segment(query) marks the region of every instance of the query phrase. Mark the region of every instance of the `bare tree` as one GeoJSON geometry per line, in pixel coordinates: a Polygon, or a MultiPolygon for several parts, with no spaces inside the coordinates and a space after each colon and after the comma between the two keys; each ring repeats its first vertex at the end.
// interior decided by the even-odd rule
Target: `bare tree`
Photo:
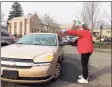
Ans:
{"type": "Polygon", "coordinates": [[[4,18],[4,14],[5,13],[1,12],[1,24],[2,26],[5,21],[4,18]]]}
{"type": "Polygon", "coordinates": [[[45,14],[44,19],[45,20],[47,24],[51,26],[53,24],[53,20],[49,15],[45,14]]]}
{"type": "Polygon", "coordinates": [[[47,25],[51,27],[53,33],[54,32],[55,32],[54,28],[59,26],[55,21],[54,19],[49,16],[50,15],[45,14],[43,18],[47,24],[47,25]]]}
{"type": "Polygon", "coordinates": [[[111,19],[112,21],[111,16],[111,12],[110,10],[110,15],[106,12],[108,11],[104,11],[103,13],[103,17],[106,17],[108,19],[109,23],[110,25],[111,23],[111,19]]]}
{"type": "Polygon", "coordinates": [[[82,7],[80,15],[83,22],[86,24],[93,30],[96,23],[97,21],[98,23],[99,19],[98,17],[100,8],[98,8],[99,4],[99,2],[84,2],[82,7]]]}

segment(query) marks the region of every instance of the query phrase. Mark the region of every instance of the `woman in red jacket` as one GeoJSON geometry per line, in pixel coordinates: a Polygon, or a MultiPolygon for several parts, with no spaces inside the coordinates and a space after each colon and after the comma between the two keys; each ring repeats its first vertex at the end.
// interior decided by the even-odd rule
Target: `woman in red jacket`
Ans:
{"type": "Polygon", "coordinates": [[[70,34],[71,35],[75,35],[79,37],[77,47],[79,54],[81,54],[81,58],[82,70],[82,75],[79,76],[80,79],[77,81],[80,83],[88,83],[88,62],[89,58],[93,51],[93,44],[92,35],[88,28],[86,26],[82,25],[80,25],[78,29],[74,30],[62,30],[62,33],[70,34]]]}

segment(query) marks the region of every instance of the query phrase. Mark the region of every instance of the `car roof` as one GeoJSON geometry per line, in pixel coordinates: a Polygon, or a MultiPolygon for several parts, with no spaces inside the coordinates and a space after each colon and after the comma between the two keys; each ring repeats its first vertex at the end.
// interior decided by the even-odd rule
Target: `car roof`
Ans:
{"type": "Polygon", "coordinates": [[[10,35],[10,33],[6,30],[3,28],[2,27],[0,31],[6,33],[10,35]]]}

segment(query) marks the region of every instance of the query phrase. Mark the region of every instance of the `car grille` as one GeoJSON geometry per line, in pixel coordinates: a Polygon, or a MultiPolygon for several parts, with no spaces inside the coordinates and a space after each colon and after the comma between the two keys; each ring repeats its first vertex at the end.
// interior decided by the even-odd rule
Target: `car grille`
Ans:
{"type": "Polygon", "coordinates": [[[1,64],[2,67],[13,68],[31,68],[33,66],[8,66],[10,65],[1,64]]]}
{"type": "Polygon", "coordinates": [[[15,58],[17,59],[13,58],[7,58],[1,57],[1,66],[3,67],[16,68],[31,68],[33,66],[29,65],[28,64],[32,64],[33,62],[33,60],[31,59],[19,59],[15,58]],[[7,62],[13,62],[17,63],[16,62],[20,64],[18,65],[12,65],[5,63],[7,64],[2,63],[2,61],[7,62]],[[26,64],[28,65],[23,65],[25,66],[21,65],[21,63],[28,63],[26,64]]]}
{"type": "Polygon", "coordinates": [[[21,59],[13,58],[9,58],[1,57],[1,60],[5,61],[9,61],[18,62],[27,62],[32,63],[34,61],[31,59],[21,59]]]}
{"type": "Polygon", "coordinates": [[[20,77],[17,79],[22,80],[45,80],[50,78],[52,76],[47,76],[45,77],[20,77]]]}

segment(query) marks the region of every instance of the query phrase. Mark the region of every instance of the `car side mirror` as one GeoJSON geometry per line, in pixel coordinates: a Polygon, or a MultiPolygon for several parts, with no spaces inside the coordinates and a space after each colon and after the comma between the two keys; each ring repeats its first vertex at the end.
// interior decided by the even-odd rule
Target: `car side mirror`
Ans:
{"type": "Polygon", "coordinates": [[[64,46],[65,45],[62,41],[61,43],[60,41],[59,46],[64,46]]]}

